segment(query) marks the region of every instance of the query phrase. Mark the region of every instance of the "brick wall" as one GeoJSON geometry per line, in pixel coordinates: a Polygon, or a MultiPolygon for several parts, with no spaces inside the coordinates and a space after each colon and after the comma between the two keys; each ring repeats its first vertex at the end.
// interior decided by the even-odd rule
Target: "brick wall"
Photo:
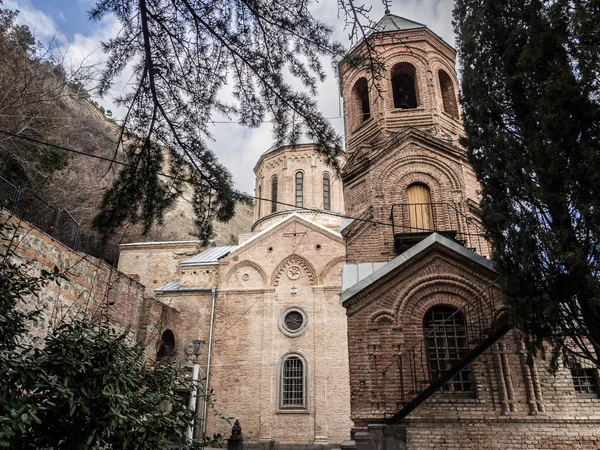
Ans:
{"type": "MultiPolygon", "coordinates": [[[[63,319],[68,320],[76,315],[85,315],[91,319],[98,316],[100,307],[108,302],[114,303],[109,309],[116,322],[123,330],[130,329],[133,342],[142,321],[144,288],[140,283],[125,275],[103,261],[85,254],[75,252],[31,225],[10,214],[5,210],[0,210],[0,221],[4,224],[18,227],[13,242],[15,248],[15,258],[19,261],[29,263],[34,274],[39,274],[41,270],[52,271],[55,266],[66,274],[69,280],[60,282],[60,286],[53,282],[41,290],[39,297],[29,300],[25,307],[29,308],[40,307],[44,310],[32,325],[28,338],[35,342],[41,342],[47,333],[48,327],[63,319]]],[[[5,249],[9,242],[3,239],[0,243],[5,249]]],[[[12,238],[15,231],[11,231],[8,237],[12,238]]]]}

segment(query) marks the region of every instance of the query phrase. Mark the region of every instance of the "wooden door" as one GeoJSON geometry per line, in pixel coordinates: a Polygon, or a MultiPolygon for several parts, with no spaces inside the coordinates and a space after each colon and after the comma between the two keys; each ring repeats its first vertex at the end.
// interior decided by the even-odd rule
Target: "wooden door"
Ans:
{"type": "Polygon", "coordinates": [[[425,185],[421,184],[413,184],[407,188],[407,198],[409,217],[410,232],[434,231],[434,229],[431,199],[429,188],[425,185]]]}

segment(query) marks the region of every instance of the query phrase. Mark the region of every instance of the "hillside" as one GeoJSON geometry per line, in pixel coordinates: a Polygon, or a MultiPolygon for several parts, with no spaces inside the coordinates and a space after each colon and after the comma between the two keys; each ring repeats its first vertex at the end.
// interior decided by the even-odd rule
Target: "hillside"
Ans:
{"type": "MultiPolygon", "coordinates": [[[[68,211],[79,221],[88,227],[96,213],[104,193],[116,176],[119,167],[108,162],[76,154],[69,154],[67,167],[55,172],[45,186],[40,189],[40,194],[53,204],[68,211]]],[[[73,96],[63,96],[55,101],[57,122],[61,122],[53,130],[54,141],[64,146],[83,152],[112,159],[115,150],[119,127],[98,108],[87,100],[73,96]]],[[[130,226],[116,239],[121,242],[128,242],[194,239],[195,228],[191,203],[191,188],[187,191],[166,214],[163,223],[152,228],[146,235],[142,235],[138,227],[130,226]]],[[[253,212],[251,207],[239,204],[236,209],[236,216],[228,223],[214,223],[215,234],[214,239],[217,245],[234,243],[238,232],[249,230],[253,222],[253,212]]]]}

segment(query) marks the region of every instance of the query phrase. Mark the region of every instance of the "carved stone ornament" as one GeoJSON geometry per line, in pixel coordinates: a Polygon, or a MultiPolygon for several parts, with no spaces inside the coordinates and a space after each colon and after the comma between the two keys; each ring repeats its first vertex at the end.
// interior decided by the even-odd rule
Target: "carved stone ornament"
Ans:
{"type": "Polygon", "coordinates": [[[287,271],[287,275],[290,280],[297,280],[301,275],[302,271],[300,267],[295,265],[294,266],[290,266],[287,271]]]}
{"type": "Polygon", "coordinates": [[[244,273],[242,276],[242,280],[247,281],[249,280],[250,276],[248,273],[244,273]]]}

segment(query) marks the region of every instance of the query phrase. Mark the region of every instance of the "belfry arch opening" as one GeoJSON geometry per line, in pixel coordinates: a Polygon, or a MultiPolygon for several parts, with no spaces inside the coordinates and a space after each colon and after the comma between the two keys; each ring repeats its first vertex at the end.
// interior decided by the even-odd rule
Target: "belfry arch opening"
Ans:
{"type": "Polygon", "coordinates": [[[355,84],[352,91],[352,99],[356,108],[359,113],[359,119],[355,121],[355,126],[357,126],[371,117],[370,106],[368,83],[366,78],[362,77],[355,84]]]}
{"type": "Polygon", "coordinates": [[[406,109],[416,108],[418,104],[417,96],[416,73],[415,67],[409,63],[403,62],[397,64],[392,67],[391,74],[392,87],[394,106],[395,108],[406,109]]]}
{"type": "Polygon", "coordinates": [[[459,117],[458,106],[456,99],[456,95],[453,83],[451,77],[443,70],[438,70],[438,76],[442,99],[443,108],[444,112],[456,119],[460,118],[459,117]]]}

